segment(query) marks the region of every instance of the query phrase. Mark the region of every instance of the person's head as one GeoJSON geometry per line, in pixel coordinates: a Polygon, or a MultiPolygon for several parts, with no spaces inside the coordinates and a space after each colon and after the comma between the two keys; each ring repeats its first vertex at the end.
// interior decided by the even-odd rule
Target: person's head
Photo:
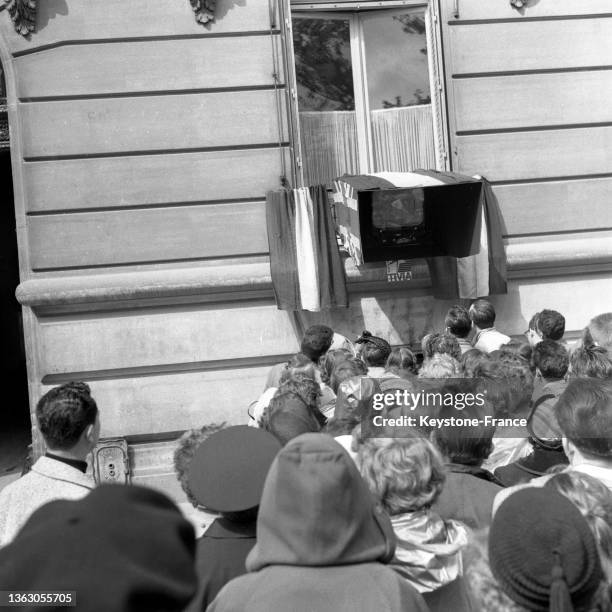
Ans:
{"type": "Polygon", "coordinates": [[[527,610],[548,610],[552,612],[586,611],[599,608],[591,607],[598,597],[604,585],[604,577],[595,540],[587,522],[573,503],[552,488],[546,487],[526,487],[508,496],[501,504],[494,516],[489,533],[488,553],[491,570],[501,589],[515,602],[527,610]]]}
{"type": "Polygon", "coordinates": [[[505,354],[480,364],[474,369],[474,376],[480,379],[487,392],[488,401],[490,401],[496,415],[502,417],[509,415],[528,413],[534,386],[534,378],[530,368],[523,358],[516,355],[505,354]]]}
{"type": "Polygon", "coordinates": [[[391,353],[391,347],[387,341],[382,338],[374,336],[369,331],[364,331],[360,337],[355,342],[361,346],[360,356],[368,367],[384,367],[387,359],[391,353]]]}
{"type": "Polygon", "coordinates": [[[188,478],[188,472],[194,455],[198,447],[210,436],[218,431],[222,430],[226,426],[225,422],[218,424],[212,424],[204,426],[198,429],[186,430],[178,440],[173,456],[173,463],[176,476],[189,502],[195,507],[199,505],[190,488],[188,478]]]}
{"type": "Polygon", "coordinates": [[[589,378],[572,379],[557,401],[555,409],[558,422],[564,436],[564,444],[570,463],[574,462],[574,450],[578,450],[582,457],[612,465],[612,381],[589,378]]]}
{"type": "Polygon", "coordinates": [[[442,354],[436,353],[430,358],[425,360],[419,372],[418,377],[421,378],[439,379],[448,378],[457,378],[461,376],[461,369],[458,361],[449,354],[442,354]]]}
{"type": "Polygon", "coordinates": [[[448,419],[452,417],[471,418],[479,421],[478,426],[444,426],[432,430],[431,439],[435,445],[449,462],[462,465],[479,467],[489,456],[493,449],[493,437],[495,433],[495,427],[486,425],[481,418],[485,412],[491,416],[493,411],[487,408],[481,412],[467,407],[460,412],[453,406],[446,406],[441,409],[437,417],[443,419],[448,419]]]}
{"type": "Polygon", "coordinates": [[[315,380],[319,377],[316,365],[309,357],[302,353],[297,353],[290,358],[280,376],[279,383],[297,376],[301,375],[315,380]]]}
{"type": "Polygon", "coordinates": [[[488,300],[482,299],[476,299],[471,305],[468,312],[471,320],[478,329],[486,329],[491,328],[494,326],[496,315],[494,307],[488,300]]]}
{"type": "Polygon", "coordinates": [[[337,365],[352,357],[352,353],[346,349],[330,349],[320,360],[319,366],[322,382],[330,386],[332,373],[337,365]]]}
{"type": "Polygon", "coordinates": [[[560,379],[564,378],[568,370],[569,364],[569,355],[565,346],[553,340],[544,339],[533,347],[532,360],[535,367],[545,379],[560,379]]]}
{"type": "Polygon", "coordinates": [[[390,372],[402,377],[416,373],[416,359],[412,351],[405,347],[399,347],[393,349],[386,362],[385,367],[386,371],[390,372]]]}
{"type": "Polygon", "coordinates": [[[437,500],[445,481],[445,472],[442,456],[430,441],[415,434],[409,437],[395,438],[367,438],[361,441],[358,451],[357,461],[362,475],[375,498],[390,515],[395,515],[429,508],[437,500]]]}
{"type": "MultiPolygon", "coordinates": [[[[271,400],[262,417],[262,427],[271,433],[284,445],[292,439],[304,433],[319,432],[325,420],[319,410],[315,399],[313,400],[313,393],[299,392],[283,383],[271,400]]],[[[306,381],[301,381],[301,386],[308,387],[306,381]]]]}
{"type": "Polygon", "coordinates": [[[434,333],[426,335],[423,339],[422,344],[425,361],[435,355],[446,354],[457,360],[461,359],[461,349],[456,337],[449,333],[434,333]]]}
{"type": "Polygon", "coordinates": [[[463,354],[460,360],[461,371],[464,377],[473,377],[475,371],[482,363],[490,361],[490,358],[489,354],[475,348],[467,351],[463,354]]]}
{"type": "Polygon", "coordinates": [[[334,333],[332,329],[324,325],[313,325],[306,330],[302,339],[300,347],[300,351],[313,361],[312,362],[317,363],[322,355],[325,354],[332,344],[334,333]]]}
{"type": "Polygon", "coordinates": [[[395,540],[389,519],[376,505],[354,462],[346,451],[331,436],[311,433],[300,436],[290,441],[276,456],[266,478],[257,521],[257,543],[247,558],[246,569],[252,572],[271,565],[326,567],[368,562],[390,562],[395,549],[395,540]]]}
{"type": "Polygon", "coordinates": [[[46,445],[50,451],[63,451],[73,454],[75,458],[84,459],[97,443],[100,431],[100,422],[98,409],[95,401],[92,397],[89,386],[81,382],[71,382],[49,390],[38,402],[36,408],[36,416],[39,428],[46,445]]]}
{"type": "Polygon", "coordinates": [[[565,319],[562,314],[554,310],[544,309],[533,316],[529,323],[529,328],[527,334],[529,342],[533,347],[543,339],[558,341],[562,339],[565,331],[565,319]]]}
{"type": "Polygon", "coordinates": [[[282,393],[291,392],[301,397],[306,405],[313,407],[317,407],[317,402],[321,394],[321,388],[318,382],[308,374],[298,372],[285,377],[280,383],[277,393],[282,393]]]}
{"type": "Polygon", "coordinates": [[[612,312],[599,314],[591,320],[583,333],[582,343],[585,345],[594,344],[603,348],[608,351],[608,354],[612,356],[612,312]]]}
{"type": "Polygon", "coordinates": [[[345,381],[356,376],[366,376],[368,371],[367,365],[359,358],[355,358],[351,357],[337,364],[332,371],[330,379],[330,386],[337,395],[340,384],[345,381]]]}
{"type": "Polygon", "coordinates": [[[113,484],[99,486],[81,500],[57,500],[44,505],[33,513],[11,544],[0,549],[0,583],[3,589],[23,591],[76,591],[76,609],[85,612],[108,610],[120,612],[139,612],[146,610],[183,611],[196,593],[197,577],[194,568],[196,546],[193,527],[171,500],[160,492],[137,485],[126,486],[113,484]]]}
{"type": "Polygon", "coordinates": [[[583,345],[575,348],[570,355],[569,362],[569,374],[571,378],[587,377],[591,378],[608,379],[612,378],[612,360],[609,354],[603,347],[594,345],[583,345]]]}
{"type": "Polygon", "coordinates": [[[454,305],[447,313],[444,323],[447,332],[458,338],[466,338],[471,330],[472,323],[467,309],[458,305],[454,305]]]}
{"type": "Polygon", "coordinates": [[[221,513],[224,517],[234,522],[250,522],[255,520],[266,475],[273,460],[281,447],[280,442],[271,434],[261,429],[241,425],[220,429],[203,440],[195,450],[187,468],[187,483],[189,492],[196,502],[194,506],[221,513]]]}
{"type": "Polygon", "coordinates": [[[565,470],[555,475],[545,485],[552,487],[567,498],[576,506],[588,523],[597,544],[603,571],[608,582],[612,582],[612,491],[600,480],[577,470],[565,470]]]}

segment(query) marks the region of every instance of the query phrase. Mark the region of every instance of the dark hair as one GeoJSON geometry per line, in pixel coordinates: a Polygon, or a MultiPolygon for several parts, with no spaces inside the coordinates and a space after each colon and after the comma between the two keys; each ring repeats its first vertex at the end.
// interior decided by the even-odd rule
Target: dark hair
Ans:
{"type": "MultiPolygon", "coordinates": [[[[585,336],[589,338],[591,344],[593,342],[607,350],[609,354],[612,354],[612,312],[599,314],[591,320],[585,331],[585,336]]],[[[589,342],[584,343],[589,345],[589,342]]]]}
{"type": "Polygon", "coordinates": [[[367,366],[360,358],[352,357],[342,361],[335,366],[330,378],[330,386],[335,393],[337,393],[339,385],[344,381],[355,376],[366,376],[368,371],[367,366]]]}
{"type": "Polygon", "coordinates": [[[488,353],[479,350],[479,349],[474,348],[465,352],[461,357],[460,362],[464,376],[469,377],[474,377],[474,372],[482,363],[489,362],[491,359],[488,353]]]}
{"type": "Polygon", "coordinates": [[[444,322],[450,334],[459,338],[466,338],[471,329],[471,320],[467,309],[462,306],[455,305],[448,311],[444,322]]]}
{"type": "Polygon", "coordinates": [[[435,354],[447,354],[456,359],[461,360],[461,350],[457,338],[453,335],[449,333],[432,333],[424,337],[422,342],[424,355],[424,359],[429,359],[435,354]]]}
{"type": "Polygon", "coordinates": [[[540,333],[543,339],[559,340],[563,337],[565,330],[565,317],[560,313],[553,310],[544,309],[536,315],[537,317],[534,329],[540,333]]]}
{"type": "Polygon", "coordinates": [[[555,408],[559,424],[565,436],[582,452],[592,455],[612,459],[612,381],[592,378],[572,379],[559,398],[555,408]]]}
{"type": "Polygon", "coordinates": [[[391,353],[391,346],[387,341],[379,337],[373,336],[369,331],[364,331],[360,337],[355,342],[363,345],[360,355],[368,367],[384,367],[387,359],[391,353]]]}
{"type": "Polygon", "coordinates": [[[297,353],[290,358],[281,374],[279,378],[279,385],[286,380],[298,375],[302,375],[310,378],[314,380],[315,376],[315,365],[309,357],[302,353],[297,353]]]}
{"type": "Polygon", "coordinates": [[[502,355],[497,359],[482,363],[475,368],[474,376],[481,378],[487,392],[487,396],[493,407],[496,416],[502,416],[528,410],[533,390],[534,380],[533,375],[529,367],[521,357],[514,355],[502,355]]]}
{"type": "Polygon", "coordinates": [[[317,363],[321,356],[327,352],[333,341],[333,330],[327,326],[321,325],[313,325],[305,331],[301,344],[300,351],[314,362],[317,363]]]}
{"type": "Polygon", "coordinates": [[[264,411],[262,422],[262,428],[271,433],[284,445],[292,439],[304,433],[314,433],[319,432],[325,419],[318,409],[316,401],[309,401],[305,398],[303,393],[299,393],[291,389],[284,382],[274,396],[264,411]]]}
{"type": "Polygon", "coordinates": [[[330,350],[320,359],[319,366],[322,382],[330,386],[331,377],[332,373],[337,365],[345,361],[352,356],[351,352],[346,349],[333,349],[335,350],[330,350]]]}
{"type": "Polygon", "coordinates": [[[399,347],[393,349],[386,362],[385,367],[386,370],[400,376],[406,373],[416,373],[416,359],[412,351],[405,347],[399,347]]]}
{"type": "Polygon", "coordinates": [[[91,397],[90,388],[85,382],[71,382],[49,390],[38,402],[36,408],[36,415],[40,431],[49,449],[68,450],[76,445],[85,429],[90,425],[94,424],[98,410],[95,400],[91,397]]]}
{"type": "Polygon", "coordinates": [[[495,321],[496,315],[494,307],[488,300],[482,299],[476,299],[469,308],[469,314],[470,318],[478,328],[485,329],[493,327],[495,321]]]}
{"type": "Polygon", "coordinates": [[[553,340],[544,339],[533,348],[532,357],[533,363],[545,378],[552,378],[561,379],[566,375],[569,365],[569,355],[567,349],[561,344],[553,340]]]}
{"type": "Polygon", "coordinates": [[[602,347],[593,345],[576,347],[569,357],[570,365],[569,369],[571,377],[585,377],[605,379],[612,378],[612,361],[609,356],[607,351],[602,347]]]}
{"type": "MultiPolygon", "coordinates": [[[[455,426],[442,427],[434,429],[432,433],[432,439],[440,451],[450,462],[462,465],[479,466],[488,458],[493,449],[493,438],[496,428],[492,426],[485,426],[483,417],[485,412],[492,417],[492,411],[489,405],[485,410],[479,410],[477,415],[476,408],[467,408],[461,411],[461,418],[471,418],[478,421],[480,425],[467,427],[455,426]]],[[[457,417],[457,410],[452,406],[446,406],[441,409],[437,416],[441,418],[457,417]]]]}

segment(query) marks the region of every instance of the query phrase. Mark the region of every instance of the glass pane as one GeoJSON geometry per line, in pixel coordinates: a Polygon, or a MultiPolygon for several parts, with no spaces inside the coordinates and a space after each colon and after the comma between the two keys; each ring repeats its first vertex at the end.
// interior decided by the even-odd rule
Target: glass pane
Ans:
{"type": "Polygon", "coordinates": [[[407,171],[418,168],[435,168],[433,124],[424,11],[400,14],[382,12],[366,16],[362,18],[367,76],[367,94],[369,102],[374,164],[374,171],[407,171]]]}
{"type": "Polygon", "coordinates": [[[350,30],[348,18],[329,19],[304,18],[293,15],[293,36],[296,70],[299,118],[305,179],[307,184],[330,184],[333,179],[346,173],[358,173],[358,154],[355,115],[355,108],[350,43],[350,30]]]}

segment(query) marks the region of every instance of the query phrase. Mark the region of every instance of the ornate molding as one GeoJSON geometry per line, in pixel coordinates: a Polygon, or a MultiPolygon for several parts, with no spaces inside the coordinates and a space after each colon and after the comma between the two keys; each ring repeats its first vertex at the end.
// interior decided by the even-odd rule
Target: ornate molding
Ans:
{"type": "Polygon", "coordinates": [[[37,4],[38,0],[7,0],[0,6],[0,10],[8,9],[9,14],[14,24],[16,32],[23,36],[27,36],[36,30],[36,24],[37,4]]]}
{"type": "Polygon", "coordinates": [[[195,14],[196,21],[202,24],[205,24],[214,21],[215,14],[216,0],[190,0],[191,6],[195,14]]]}

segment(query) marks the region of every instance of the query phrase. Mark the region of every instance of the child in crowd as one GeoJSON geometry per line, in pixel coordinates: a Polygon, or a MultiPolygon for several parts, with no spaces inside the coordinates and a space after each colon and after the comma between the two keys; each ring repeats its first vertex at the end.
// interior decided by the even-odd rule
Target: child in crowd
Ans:
{"type": "Polygon", "coordinates": [[[409,349],[405,347],[398,347],[393,349],[387,360],[385,367],[386,376],[394,376],[410,380],[417,374],[417,362],[414,353],[409,349]]]}
{"type": "Polygon", "coordinates": [[[573,350],[570,356],[568,373],[570,378],[576,378],[587,377],[605,379],[612,379],[612,360],[608,352],[602,347],[591,344],[577,347],[573,350]]]}
{"type": "Polygon", "coordinates": [[[374,378],[383,378],[388,376],[385,370],[386,362],[392,351],[390,344],[385,340],[379,337],[374,336],[368,331],[364,331],[360,337],[355,342],[361,346],[360,356],[368,368],[368,376],[374,378]]]}

